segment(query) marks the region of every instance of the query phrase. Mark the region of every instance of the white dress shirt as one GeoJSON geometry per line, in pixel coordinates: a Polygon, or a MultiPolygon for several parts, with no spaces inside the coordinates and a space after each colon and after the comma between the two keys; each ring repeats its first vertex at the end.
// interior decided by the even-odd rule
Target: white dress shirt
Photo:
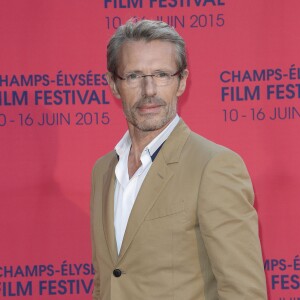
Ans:
{"type": "Polygon", "coordinates": [[[180,120],[179,116],[177,115],[166,128],[146,146],[142,152],[140,159],[141,161],[141,166],[129,180],[128,167],[128,158],[131,146],[131,140],[128,130],[116,146],[115,150],[119,158],[118,164],[117,164],[115,169],[116,183],[114,197],[114,223],[116,240],[118,253],[120,252],[121,247],[130,214],[138,193],[143,182],[152,164],[153,160],[163,143],[164,143],[180,120]]]}

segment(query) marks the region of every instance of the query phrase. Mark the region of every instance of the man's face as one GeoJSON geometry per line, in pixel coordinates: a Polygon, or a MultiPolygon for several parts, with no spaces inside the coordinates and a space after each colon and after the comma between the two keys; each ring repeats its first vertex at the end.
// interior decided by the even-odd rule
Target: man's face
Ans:
{"type": "MultiPolygon", "coordinates": [[[[153,78],[149,76],[141,79],[137,87],[129,87],[126,81],[118,79],[112,80],[112,74],[108,75],[110,85],[114,95],[122,100],[123,108],[129,127],[135,127],[143,131],[152,131],[161,129],[167,126],[175,116],[177,111],[177,97],[181,95],[185,89],[188,71],[186,70],[182,79],[179,80],[179,76],[174,76],[168,84],[163,86],[157,86],[153,78]]],[[[172,43],[163,41],[156,40],[150,42],[140,41],[124,43],[120,51],[119,58],[118,75],[122,77],[132,72],[145,75],[152,74],[158,71],[164,71],[173,74],[177,72],[176,57],[175,47],[172,43]]]]}

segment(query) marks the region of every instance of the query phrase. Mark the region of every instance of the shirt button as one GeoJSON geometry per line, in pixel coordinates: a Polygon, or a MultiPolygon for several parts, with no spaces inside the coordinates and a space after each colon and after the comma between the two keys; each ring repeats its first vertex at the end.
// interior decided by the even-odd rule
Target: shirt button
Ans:
{"type": "Polygon", "coordinates": [[[123,272],[119,269],[115,269],[114,271],[113,269],[113,275],[116,277],[120,277],[122,273],[123,272]]]}

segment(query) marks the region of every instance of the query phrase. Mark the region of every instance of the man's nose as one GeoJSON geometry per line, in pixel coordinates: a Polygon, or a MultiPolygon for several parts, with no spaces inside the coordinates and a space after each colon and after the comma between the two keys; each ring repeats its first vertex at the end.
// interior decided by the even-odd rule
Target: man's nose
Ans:
{"type": "Polygon", "coordinates": [[[151,76],[147,76],[143,78],[142,82],[143,96],[148,96],[146,97],[155,96],[157,92],[157,90],[156,84],[153,77],[151,76]]]}

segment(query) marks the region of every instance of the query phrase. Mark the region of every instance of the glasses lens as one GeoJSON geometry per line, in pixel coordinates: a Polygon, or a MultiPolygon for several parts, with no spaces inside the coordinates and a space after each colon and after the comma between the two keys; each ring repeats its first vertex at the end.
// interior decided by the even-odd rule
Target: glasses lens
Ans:
{"type": "Polygon", "coordinates": [[[129,87],[135,87],[139,85],[141,81],[141,77],[139,77],[135,74],[130,74],[132,75],[128,75],[126,78],[126,81],[129,87]]]}
{"type": "Polygon", "coordinates": [[[171,81],[176,74],[177,76],[177,73],[173,74],[166,72],[157,72],[157,73],[146,75],[142,75],[134,73],[129,74],[125,76],[126,82],[128,86],[134,88],[139,86],[146,77],[151,77],[154,82],[157,86],[161,86],[168,85],[171,81]]]}
{"type": "Polygon", "coordinates": [[[155,81],[155,83],[159,86],[168,85],[166,84],[170,83],[171,79],[172,79],[172,75],[170,73],[164,72],[160,72],[158,73],[152,75],[154,75],[153,77],[155,81]]]}

